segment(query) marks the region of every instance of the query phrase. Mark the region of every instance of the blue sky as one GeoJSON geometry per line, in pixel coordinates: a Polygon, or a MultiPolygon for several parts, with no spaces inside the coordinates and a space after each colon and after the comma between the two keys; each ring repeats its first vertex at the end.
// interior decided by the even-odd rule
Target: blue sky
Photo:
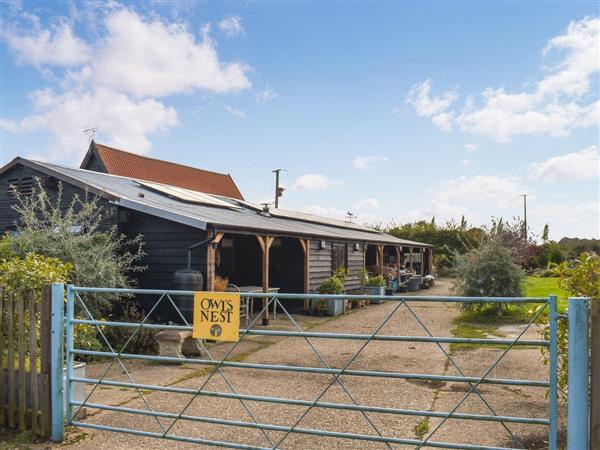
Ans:
{"type": "Polygon", "coordinates": [[[96,140],[131,151],[231,174],[249,201],[272,201],[273,168],[285,168],[282,206],[339,218],[352,211],[360,221],[386,223],[420,219],[457,220],[463,215],[473,224],[487,224],[492,216],[510,218],[522,214],[521,193],[529,193],[528,217],[532,230],[538,235],[546,222],[554,239],[566,236],[598,237],[599,46],[600,16],[597,2],[416,3],[400,2],[165,2],[132,3],[27,2],[2,2],[1,73],[1,148],[4,163],[18,155],[76,166],[88,147],[84,128],[98,127],[96,140]]]}

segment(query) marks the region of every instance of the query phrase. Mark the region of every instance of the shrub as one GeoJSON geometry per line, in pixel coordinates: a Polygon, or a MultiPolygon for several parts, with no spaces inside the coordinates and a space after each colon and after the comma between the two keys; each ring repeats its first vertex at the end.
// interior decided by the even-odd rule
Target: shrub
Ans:
{"type": "MultiPolygon", "coordinates": [[[[464,255],[458,255],[455,260],[454,271],[455,278],[453,288],[460,296],[476,297],[480,296],[503,297],[514,297],[522,295],[522,283],[524,276],[522,269],[513,262],[513,256],[510,250],[494,241],[483,244],[480,248],[472,250],[464,255]]],[[[482,303],[467,303],[463,305],[468,309],[480,310],[485,308],[486,304],[482,303]]],[[[501,311],[499,303],[496,310],[501,311]]]]}
{"type": "Polygon", "coordinates": [[[546,269],[553,264],[557,264],[561,263],[565,261],[565,256],[563,252],[558,244],[554,242],[548,242],[539,247],[538,254],[533,258],[532,265],[535,267],[542,269],[546,269]]]}
{"type": "MultiPolygon", "coordinates": [[[[116,226],[106,229],[106,218],[111,217],[112,211],[105,211],[99,201],[99,197],[86,194],[82,198],[75,194],[70,202],[63,198],[62,185],[58,184],[57,192],[47,191],[39,182],[32,195],[24,196],[17,193],[17,204],[12,207],[18,214],[16,233],[4,235],[0,244],[3,253],[11,253],[24,259],[28,253],[35,253],[71,264],[70,282],[81,286],[127,288],[134,284],[131,274],[145,269],[137,264],[143,256],[141,235],[131,240],[118,233],[116,226]]],[[[111,300],[119,298],[117,294],[104,294],[95,296],[87,295],[95,299],[87,304],[96,319],[107,316],[111,300]]]]}
{"type": "Polygon", "coordinates": [[[386,281],[383,275],[378,275],[376,276],[368,277],[365,284],[363,285],[368,286],[379,287],[384,286],[386,285],[386,281]]]}
{"type": "Polygon", "coordinates": [[[23,258],[17,256],[10,259],[6,259],[0,262],[0,286],[9,291],[16,291],[21,292],[32,289],[36,290],[39,293],[44,285],[52,283],[66,283],[74,267],[69,263],[64,263],[57,258],[47,257],[33,253],[29,253],[23,258]]]}
{"type": "Polygon", "coordinates": [[[343,293],[344,289],[344,285],[342,280],[335,276],[331,276],[323,281],[319,287],[318,292],[322,294],[339,294],[343,293]]]}
{"type": "MultiPolygon", "coordinates": [[[[588,297],[594,301],[600,301],[600,256],[584,252],[574,264],[570,266],[566,263],[562,263],[556,266],[554,270],[559,279],[559,286],[567,291],[568,296],[588,297]]],[[[558,323],[558,365],[559,373],[558,377],[560,392],[566,395],[568,383],[568,322],[561,319],[558,323]]],[[[544,319],[541,334],[547,341],[550,337],[549,324],[544,319]]],[[[549,349],[545,347],[541,347],[543,360],[546,365],[549,364],[549,349]]]]}
{"type": "MultiPolygon", "coordinates": [[[[146,328],[140,328],[125,349],[125,353],[156,353],[158,349],[158,343],[155,337],[156,333],[154,330],[146,328]]],[[[133,301],[126,301],[113,315],[120,321],[132,323],[141,323],[146,315],[144,311],[139,309],[137,302],[133,301]]],[[[126,342],[135,330],[130,328],[112,327],[106,327],[104,333],[107,339],[116,351],[126,342]]]]}

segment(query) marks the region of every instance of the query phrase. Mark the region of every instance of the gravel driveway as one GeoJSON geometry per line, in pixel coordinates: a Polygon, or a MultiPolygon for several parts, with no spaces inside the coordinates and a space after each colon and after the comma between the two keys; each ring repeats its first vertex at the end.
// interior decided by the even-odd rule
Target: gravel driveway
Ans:
{"type": "MultiPolygon", "coordinates": [[[[448,411],[469,391],[469,384],[344,376],[339,378],[358,404],[421,410],[448,411]]],[[[247,369],[224,368],[223,372],[238,393],[313,401],[321,394],[321,402],[351,403],[347,393],[337,384],[331,385],[332,375],[281,372],[247,369]]],[[[434,430],[440,419],[415,416],[369,413],[370,424],[361,412],[315,408],[303,417],[297,427],[365,434],[417,439],[420,431],[434,430]]],[[[349,368],[357,369],[454,375],[460,374],[435,344],[372,341],[367,345],[349,368]]],[[[256,338],[241,345],[235,353],[237,359],[249,362],[321,367],[325,366],[303,338],[268,339],[256,338]]],[[[544,388],[484,385],[480,390],[497,414],[544,417],[548,414],[544,388]]],[[[69,447],[86,449],[209,448],[213,447],[86,429],[69,430],[69,447]]],[[[170,432],[174,434],[267,447],[283,438],[285,433],[186,421],[178,421],[170,432]]],[[[452,419],[446,422],[431,440],[511,447],[515,445],[501,424],[452,419]]],[[[127,361],[126,365],[137,382],[198,389],[207,379],[207,373],[196,366],[167,366],[127,361]]],[[[396,309],[397,301],[361,309],[333,320],[319,320],[311,331],[324,331],[354,333],[372,333],[396,309]]],[[[497,378],[547,379],[547,368],[539,363],[539,349],[511,350],[490,376],[497,378]]],[[[280,446],[286,449],[360,449],[415,448],[396,444],[389,447],[385,444],[291,433],[280,446]]],[[[203,396],[195,398],[184,414],[253,422],[239,399],[221,399],[203,396]]],[[[410,305],[435,336],[452,336],[453,322],[459,312],[454,305],[417,302],[410,305]]],[[[290,426],[306,413],[306,407],[247,401],[247,406],[261,423],[290,426]]],[[[90,410],[86,422],[160,432],[161,427],[155,418],[129,414],[90,410]]],[[[453,350],[453,358],[467,376],[481,376],[503,350],[493,348],[453,350]]],[[[331,367],[343,367],[362,345],[363,341],[312,339],[311,343],[331,367]]],[[[425,332],[405,306],[400,306],[379,334],[414,335],[425,336],[425,332]]],[[[144,404],[134,391],[101,387],[88,401],[144,409],[144,404]]],[[[155,410],[179,413],[190,399],[190,395],[155,392],[146,397],[155,410]]],[[[542,448],[548,427],[510,424],[510,428],[530,447],[542,448]]],[[[457,411],[464,413],[490,413],[477,395],[471,395],[457,411]]],[[[231,392],[222,377],[216,374],[205,384],[205,390],[231,392]]],[[[442,281],[437,287],[423,293],[434,295],[447,293],[447,285],[442,281]]],[[[88,366],[88,376],[96,376],[103,371],[104,365],[88,366]]],[[[224,355],[230,344],[212,347],[215,356],[224,355]]],[[[123,373],[114,369],[108,379],[126,381],[123,373]]],[[[160,420],[163,427],[170,427],[171,419],[160,420]]],[[[537,338],[533,331],[528,337],[537,338]]]]}

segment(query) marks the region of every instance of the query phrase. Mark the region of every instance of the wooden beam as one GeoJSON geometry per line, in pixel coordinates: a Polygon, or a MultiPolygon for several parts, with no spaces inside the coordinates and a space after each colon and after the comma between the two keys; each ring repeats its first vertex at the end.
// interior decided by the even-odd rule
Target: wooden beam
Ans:
{"type": "Polygon", "coordinates": [[[412,273],[414,271],[413,254],[413,247],[409,247],[410,263],[410,269],[412,273]]]}
{"type": "Polygon", "coordinates": [[[433,260],[433,248],[431,247],[429,248],[428,249],[428,257],[429,273],[432,274],[434,273],[433,260]]]}
{"type": "MultiPolygon", "coordinates": [[[[304,293],[308,294],[310,290],[310,273],[309,269],[310,253],[310,241],[307,239],[298,238],[298,243],[299,241],[301,246],[304,253],[304,293]]],[[[306,299],[304,301],[304,311],[310,311],[310,300],[306,299]]]]}
{"type": "Polygon", "coordinates": [[[421,262],[420,263],[420,275],[423,276],[424,274],[424,248],[419,248],[420,258],[421,262]]]}
{"type": "Polygon", "coordinates": [[[225,233],[223,232],[219,232],[217,233],[216,233],[214,238],[212,241],[212,243],[216,244],[220,243],[225,233]]]}
{"type": "Polygon", "coordinates": [[[384,255],[384,245],[377,245],[377,260],[378,271],[380,275],[383,275],[384,255]]]}
{"type": "Polygon", "coordinates": [[[400,285],[401,281],[400,271],[401,267],[401,247],[396,246],[395,249],[396,255],[397,275],[398,286],[400,285]]]}
{"type": "MultiPolygon", "coordinates": [[[[274,237],[266,236],[256,236],[258,240],[262,250],[262,282],[263,292],[268,292],[269,288],[269,257],[271,244],[273,243],[274,237]]],[[[264,311],[262,320],[262,324],[265,326],[269,325],[269,311],[267,307],[268,303],[268,299],[265,297],[263,300],[263,309],[264,311]]]]}
{"type": "MultiPolygon", "coordinates": [[[[206,291],[214,291],[215,273],[215,250],[210,240],[207,246],[207,257],[206,280],[206,291]]],[[[212,230],[208,230],[207,233],[209,239],[213,237],[214,233],[212,230]]]]}
{"type": "MultiPolygon", "coordinates": [[[[299,241],[304,253],[304,262],[303,266],[304,270],[304,293],[309,293],[310,289],[310,276],[309,269],[310,247],[310,241],[307,239],[298,238],[299,241]]],[[[304,310],[308,312],[310,308],[310,300],[306,299],[304,301],[304,310]]]]}

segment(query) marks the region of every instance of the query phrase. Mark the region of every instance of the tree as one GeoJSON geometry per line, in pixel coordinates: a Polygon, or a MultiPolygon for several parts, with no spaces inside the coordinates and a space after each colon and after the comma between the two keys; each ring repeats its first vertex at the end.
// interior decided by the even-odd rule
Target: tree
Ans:
{"type": "Polygon", "coordinates": [[[502,218],[498,219],[493,218],[490,225],[486,230],[484,237],[484,241],[489,242],[495,242],[509,249],[513,256],[513,261],[518,265],[524,268],[531,267],[534,258],[538,252],[538,248],[536,244],[534,236],[526,237],[523,231],[525,225],[523,221],[519,219],[514,219],[513,222],[504,221],[502,218]]]}
{"type": "MultiPolygon", "coordinates": [[[[454,271],[455,278],[453,288],[460,296],[475,297],[518,297],[522,295],[522,283],[524,276],[523,270],[513,262],[513,256],[510,250],[498,242],[491,241],[463,255],[458,255],[455,260],[454,271]]],[[[465,303],[465,307],[476,310],[487,308],[487,303],[465,303]]],[[[497,304],[497,311],[501,314],[501,304],[497,304]]]]}
{"type": "Polygon", "coordinates": [[[427,221],[421,220],[416,222],[399,225],[392,224],[386,228],[386,232],[396,237],[415,241],[428,243],[434,245],[435,265],[438,269],[446,269],[452,266],[454,258],[456,254],[462,254],[478,246],[482,239],[483,229],[474,227],[468,228],[458,225],[454,222],[450,221],[442,225],[437,225],[427,221]]]}
{"type": "Polygon", "coordinates": [[[543,243],[547,243],[549,239],[549,225],[547,224],[545,224],[542,234],[542,239],[543,243]]]}
{"type": "Polygon", "coordinates": [[[466,229],[467,227],[467,222],[464,215],[461,217],[460,228],[462,229],[466,229]]]}
{"type": "MultiPolygon", "coordinates": [[[[123,288],[132,287],[135,283],[131,275],[145,268],[137,264],[143,256],[143,244],[141,235],[131,240],[118,232],[115,225],[106,229],[106,219],[111,213],[103,209],[98,197],[86,194],[82,197],[76,195],[69,201],[63,197],[62,185],[58,185],[56,193],[49,192],[38,182],[37,186],[32,194],[26,196],[15,193],[18,202],[12,207],[18,214],[17,228],[16,233],[5,235],[0,242],[0,252],[24,259],[32,253],[51,258],[56,258],[72,267],[69,276],[69,282],[82,286],[123,288]]],[[[98,317],[103,317],[108,311],[110,300],[118,298],[117,294],[99,296],[88,305],[98,317]]]]}

